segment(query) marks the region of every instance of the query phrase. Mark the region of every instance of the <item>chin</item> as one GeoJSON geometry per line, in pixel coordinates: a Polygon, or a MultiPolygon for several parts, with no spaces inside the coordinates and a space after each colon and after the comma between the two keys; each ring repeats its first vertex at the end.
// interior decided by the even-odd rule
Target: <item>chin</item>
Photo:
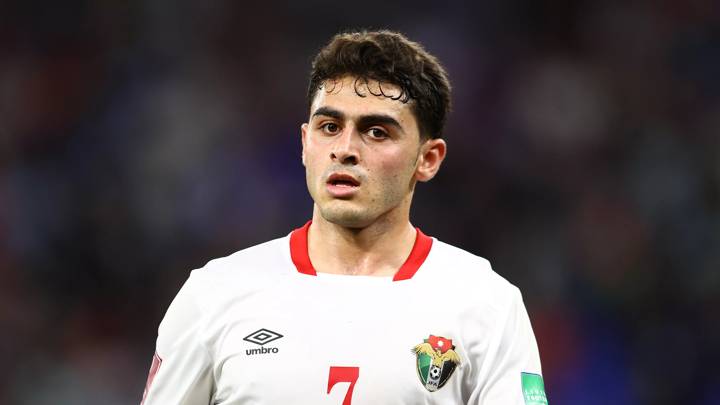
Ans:
{"type": "Polygon", "coordinates": [[[372,217],[364,210],[355,209],[344,207],[320,207],[320,215],[328,222],[347,228],[364,228],[372,223],[372,217]]]}

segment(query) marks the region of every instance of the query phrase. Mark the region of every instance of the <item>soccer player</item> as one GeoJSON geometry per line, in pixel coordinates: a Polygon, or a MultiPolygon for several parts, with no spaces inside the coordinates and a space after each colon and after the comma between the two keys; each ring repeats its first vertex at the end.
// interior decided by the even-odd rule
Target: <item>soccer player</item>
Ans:
{"type": "Polygon", "coordinates": [[[308,189],[314,201],[311,221],[288,235],[210,262],[203,268],[192,272],[160,324],[155,354],[143,399],[146,405],[191,404],[306,404],[310,405],[447,404],[532,405],[546,404],[537,345],[519,290],[497,274],[484,259],[425,235],[410,223],[409,213],[415,186],[436,176],[448,148],[441,136],[450,104],[450,87],[445,71],[436,59],[416,43],[393,31],[362,32],[338,34],[314,58],[308,92],[309,118],[301,127],[302,155],[308,189]]]}

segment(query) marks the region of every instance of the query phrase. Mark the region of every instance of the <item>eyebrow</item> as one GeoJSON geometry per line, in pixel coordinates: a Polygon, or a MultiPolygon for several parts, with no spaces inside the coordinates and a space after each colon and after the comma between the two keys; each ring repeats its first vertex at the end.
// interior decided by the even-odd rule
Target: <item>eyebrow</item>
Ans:
{"type": "MultiPolygon", "coordinates": [[[[390,125],[404,132],[402,127],[396,119],[386,114],[369,114],[360,116],[357,120],[357,125],[360,127],[365,127],[380,124],[390,125]]],[[[336,109],[329,107],[320,107],[313,113],[311,118],[322,115],[340,120],[344,120],[346,116],[344,113],[336,109]]]]}

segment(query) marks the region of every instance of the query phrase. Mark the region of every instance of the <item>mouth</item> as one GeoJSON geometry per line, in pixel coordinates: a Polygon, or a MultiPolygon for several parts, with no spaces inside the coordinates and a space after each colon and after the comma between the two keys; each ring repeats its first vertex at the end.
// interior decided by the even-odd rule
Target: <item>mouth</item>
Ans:
{"type": "Polygon", "coordinates": [[[344,174],[333,174],[328,178],[327,183],[328,185],[340,187],[357,187],[361,184],[357,179],[350,175],[344,174]]]}
{"type": "Polygon", "coordinates": [[[354,195],[359,188],[360,184],[360,181],[351,175],[338,173],[334,173],[328,177],[326,184],[326,188],[330,195],[334,197],[343,199],[350,198],[354,195]]]}

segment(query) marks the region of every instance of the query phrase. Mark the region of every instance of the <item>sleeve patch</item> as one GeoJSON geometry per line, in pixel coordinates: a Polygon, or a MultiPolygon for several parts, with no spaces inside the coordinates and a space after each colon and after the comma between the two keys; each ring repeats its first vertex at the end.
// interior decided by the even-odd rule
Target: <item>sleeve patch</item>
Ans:
{"type": "Polygon", "coordinates": [[[538,374],[522,372],[521,375],[523,396],[525,405],[548,405],[547,397],[545,393],[544,384],[542,376],[538,374]]]}
{"type": "Polygon", "coordinates": [[[151,386],[155,376],[159,369],[162,362],[162,360],[156,352],[155,352],[153,357],[146,384],[141,403],[143,405],[145,401],[147,395],[151,386]]]}

